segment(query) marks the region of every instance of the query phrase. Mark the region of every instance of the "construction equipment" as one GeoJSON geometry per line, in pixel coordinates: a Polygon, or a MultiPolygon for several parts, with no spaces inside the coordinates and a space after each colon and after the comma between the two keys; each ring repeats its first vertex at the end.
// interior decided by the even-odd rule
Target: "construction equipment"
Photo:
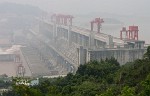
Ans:
{"type": "Polygon", "coordinates": [[[94,23],[98,24],[97,25],[97,33],[100,33],[100,28],[101,30],[102,23],[104,23],[104,20],[100,18],[95,18],[95,20],[91,21],[91,31],[95,30],[94,29],[94,23]]]}
{"type": "Polygon", "coordinates": [[[128,30],[126,30],[126,27],[123,27],[122,30],[120,31],[120,38],[122,41],[123,39],[128,39],[128,30]],[[124,34],[124,33],[126,33],[124,34]],[[124,36],[123,36],[124,35],[124,36]]]}
{"type": "Polygon", "coordinates": [[[138,31],[138,26],[129,26],[129,29],[127,31],[126,27],[123,27],[121,31],[120,32],[120,39],[123,40],[121,39],[134,40],[138,40],[138,33],[139,29],[138,31]],[[125,36],[123,36],[124,34],[123,33],[125,32],[125,36]],[[123,39],[123,37],[124,37],[124,38],[123,39]]]}
{"type": "Polygon", "coordinates": [[[129,39],[138,40],[138,33],[139,29],[138,31],[138,26],[129,26],[129,39]]]}

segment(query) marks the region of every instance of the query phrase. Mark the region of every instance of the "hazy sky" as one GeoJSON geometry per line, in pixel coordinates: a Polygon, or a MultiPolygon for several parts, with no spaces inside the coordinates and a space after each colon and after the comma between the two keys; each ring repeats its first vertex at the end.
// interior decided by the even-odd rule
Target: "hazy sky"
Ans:
{"type": "MultiPolygon", "coordinates": [[[[149,31],[150,25],[150,10],[149,12],[150,6],[150,0],[0,0],[0,4],[2,2],[13,2],[17,3],[28,4],[40,7],[48,12],[59,13],[66,13],[71,15],[78,14],[85,14],[99,12],[112,13],[120,15],[128,15],[128,22],[125,18],[125,23],[134,24],[140,26],[140,30],[139,37],[140,39],[145,40],[150,44],[150,40],[149,35],[150,35],[149,31]],[[136,14],[138,17],[139,18],[135,18],[136,14]]],[[[119,37],[119,29],[117,32],[117,33],[119,37]]]]}
{"type": "Polygon", "coordinates": [[[150,15],[150,11],[148,11],[150,8],[150,0],[0,0],[0,2],[7,2],[5,1],[21,3],[26,4],[31,4],[37,6],[38,6],[43,9],[49,12],[54,12],[69,13],[73,13],[77,14],[82,13],[101,12],[115,13],[118,14],[133,14],[142,15],[144,14],[145,16],[150,15]]]}

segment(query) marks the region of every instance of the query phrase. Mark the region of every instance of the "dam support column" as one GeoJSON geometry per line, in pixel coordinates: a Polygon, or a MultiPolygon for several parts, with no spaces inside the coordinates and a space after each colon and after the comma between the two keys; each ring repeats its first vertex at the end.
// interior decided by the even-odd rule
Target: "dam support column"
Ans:
{"type": "Polygon", "coordinates": [[[90,53],[87,48],[86,55],[86,62],[87,64],[90,60],[90,53]]]}
{"type": "Polygon", "coordinates": [[[76,37],[76,43],[80,45],[80,38],[79,34],[76,33],[75,37],[76,35],[75,39],[76,37]]]}
{"type": "Polygon", "coordinates": [[[72,36],[71,31],[71,25],[69,25],[68,32],[68,37],[69,47],[71,45],[72,41],[71,34],[72,36]]]}
{"type": "Polygon", "coordinates": [[[109,41],[109,48],[114,48],[113,38],[110,34],[108,37],[109,41]]]}
{"type": "Polygon", "coordinates": [[[80,46],[80,48],[77,48],[78,54],[78,66],[82,64],[85,64],[87,61],[87,49],[84,49],[83,46],[80,46]]]}
{"type": "Polygon", "coordinates": [[[94,42],[95,36],[94,32],[91,32],[89,38],[89,47],[90,49],[94,49],[95,47],[94,42]]]}
{"type": "Polygon", "coordinates": [[[56,42],[57,36],[57,25],[54,21],[53,32],[53,38],[54,42],[56,42]]]}

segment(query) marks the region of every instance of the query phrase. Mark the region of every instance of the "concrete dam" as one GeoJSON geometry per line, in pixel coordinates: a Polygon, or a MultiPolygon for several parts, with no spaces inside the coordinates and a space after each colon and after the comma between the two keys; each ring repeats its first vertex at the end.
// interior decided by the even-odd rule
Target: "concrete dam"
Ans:
{"type": "MultiPolygon", "coordinates": [[[[100,32],[101,28],[101,24],[105,21],[99,18],[94,19],[91,23],[91,30],[75,26],[73,26],[72,21],[73,17],[69,15],[56,15],[56,14],[51,16],[51,18],[37,18],[38,24],[32,27],[34,28],[27,30],[26,31],[25,37],[25,42],[27,42],[27,46],[33,47],[32,48],[32,50],[36,51],[38,57],[40,61],[44,63],[47,69],[42,70],[45,72],[46,73],[42,73],[41,76],[48,75],[62,75],[66,74],[70,72],[74,74],[79,66],[79,65],[84,64],[92,60],[96,60],[100,61],[100,60],[113,57],[118,60],[118,62],[122,65],[128,62],[131,62],[137,59],[141,59],[142,58],[144,53],[146,52],[145,41],[139,40],[138,35],[138,26],[129,26],[129,29],[126,29],[124,26],[120,32],[120,38],[117,38],[113,36],[106,34],[100,32]],[[94,24],[98,25],[97,26],[97,30],[95,32],[94,28],[94,24]],[[45,70],[51,70],[51,72],[50,73],[45,70]]],[[[25,55],[27,55],[25,49],[26,51],[26,47],[22,49],[25,55]]],[[[34,75],[38,75],[38,71],[34,71],[34,75]]],[[[33,69],[36,67],[31,66],[31,70],[33,69]]],[[[39,71],[41,70],[43,69],[39,69],[39,71]]]]}

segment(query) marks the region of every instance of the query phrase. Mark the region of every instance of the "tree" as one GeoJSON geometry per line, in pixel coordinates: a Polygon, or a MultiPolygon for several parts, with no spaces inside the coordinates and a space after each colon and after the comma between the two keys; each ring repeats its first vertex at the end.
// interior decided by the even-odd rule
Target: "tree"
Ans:
{"type": "Polygon", "coordinates": [[[114,96],[113,91],[112,93],[112,89],[107,89],[107,91],[100,95],[95,95],[98,96],[114,96]]]}
{"type": "Polygon", "coordinates": [[[146,80],[141,83],[142,87],[143,85],[143,90],[141,91],[140,96],[150,96],[150,74],[149,74],[146,79],[146,80]]]}
{"type": "Polygon", "coordinates": [[[144,59],[146,59],[150,60],[150,46],[148,46],[147,51],[144,55],[144,59]]]}
{"type": "Polygon", "coordinates": [[[122,91],[120,96],[136,96],[135,93],[135,89],[133,88],[131,88],[127,86],[125,86],[122,91]]]}

